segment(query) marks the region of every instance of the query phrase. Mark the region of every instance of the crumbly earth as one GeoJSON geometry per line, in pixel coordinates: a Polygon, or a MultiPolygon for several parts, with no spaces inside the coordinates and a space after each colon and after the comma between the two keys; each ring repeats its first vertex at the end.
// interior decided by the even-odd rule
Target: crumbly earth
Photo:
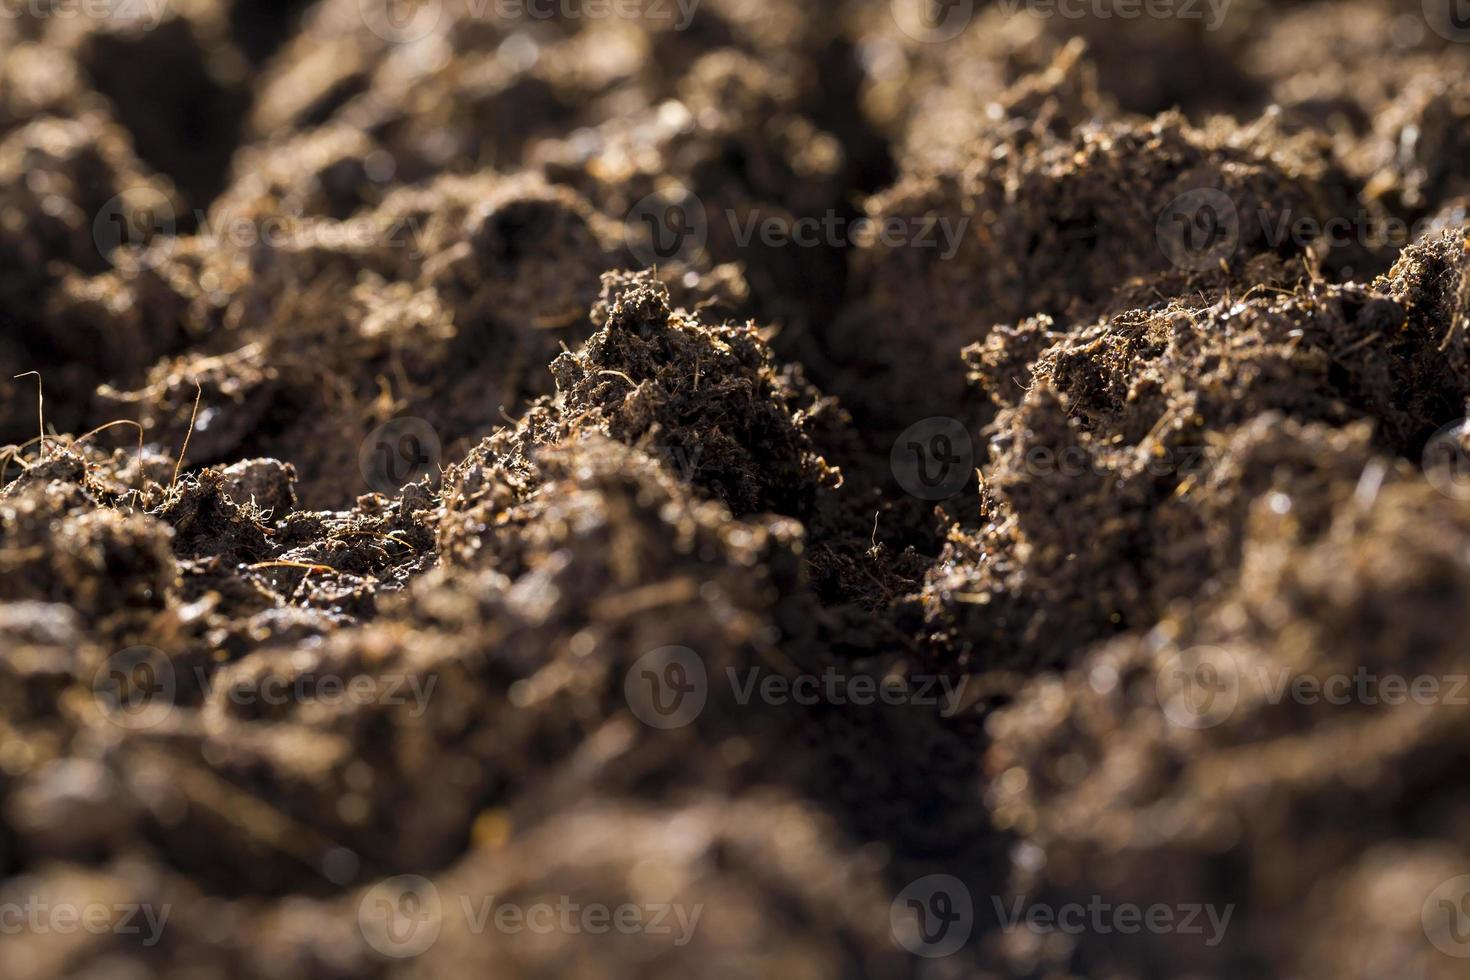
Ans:
{"type": "Polygon", "coordinates": [[[1470,48],[1447,0],[1177,4],[1146,18],[1135,7],[886,0],[491,4],[460,0],[181,0],[113,6],[21,4],[0,22],[0,973],[7,978],[893,978],[1460,977],[1470,946],[1470,722],[1463,637],[1470,628],[1470,137],[1470,48]]]}

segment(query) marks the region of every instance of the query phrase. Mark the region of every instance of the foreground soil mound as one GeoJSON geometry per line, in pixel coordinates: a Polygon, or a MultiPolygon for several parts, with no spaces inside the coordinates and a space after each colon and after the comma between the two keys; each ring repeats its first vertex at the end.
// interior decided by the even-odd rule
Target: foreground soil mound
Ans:
{"type": "Polygon", "coordinates": [[[6,978],[937,977],[1458,977],[1470,952],[1470,839],[1465,832],[1470,581],[1470,172],[1465,163],[1470,47],[1449,3],[1176,4],[1142,17],[1127,6],[718,0],[610,5],[194,0],[109,13],[35,4],[0,20],[0,971],[6,978]]]}

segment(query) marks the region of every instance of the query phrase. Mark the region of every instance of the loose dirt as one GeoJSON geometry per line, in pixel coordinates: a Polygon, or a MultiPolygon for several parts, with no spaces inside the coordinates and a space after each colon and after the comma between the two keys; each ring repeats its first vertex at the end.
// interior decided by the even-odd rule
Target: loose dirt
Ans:
{"type": "Polygon", "coordinates": [[[975,4],[904,0],[533,3],[187,0],[111,11],[31,3],[0,19],[0,944],[5,978],[955,977],[1460,977],[1470,948],[1470,662],[1460,644],[1470,628],[1470,275],[1470,44],[1444,2],[1161,4],[975,4]]]}

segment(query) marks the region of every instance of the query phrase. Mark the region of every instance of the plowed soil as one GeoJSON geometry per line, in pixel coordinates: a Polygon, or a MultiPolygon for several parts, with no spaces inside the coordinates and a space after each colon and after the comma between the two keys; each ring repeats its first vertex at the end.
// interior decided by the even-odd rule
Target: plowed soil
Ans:
{"type": "Polygon", "coordinates": [[[975,3],[970,0],[122,0],[0,3],[0,975],[9,980],[420,978],[1455,978],[1470,958],[1470,35],[1452,0],[975,3]]]}

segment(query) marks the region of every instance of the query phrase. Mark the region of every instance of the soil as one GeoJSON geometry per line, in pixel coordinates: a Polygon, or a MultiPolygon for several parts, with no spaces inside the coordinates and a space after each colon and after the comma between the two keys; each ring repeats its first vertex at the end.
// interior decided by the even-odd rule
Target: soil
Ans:
{"type": "Polygon", "coordinates": [[[0,927],[5,978],[914,977],[1461,977],[1470,947],[1470,686],[1461,639],[1470,628],[1470,219],[1470,40],[1439,6],[1372,0],[1166,5],[1173,14],[1138,17],[1135,6],[782,0],[595,3],[183,0],[109,12],[31,3],[0,19],[0,927]],[[528,913],[569,908],[654,915],[621,930],[574,918],[530,929],[528,913]]]}

